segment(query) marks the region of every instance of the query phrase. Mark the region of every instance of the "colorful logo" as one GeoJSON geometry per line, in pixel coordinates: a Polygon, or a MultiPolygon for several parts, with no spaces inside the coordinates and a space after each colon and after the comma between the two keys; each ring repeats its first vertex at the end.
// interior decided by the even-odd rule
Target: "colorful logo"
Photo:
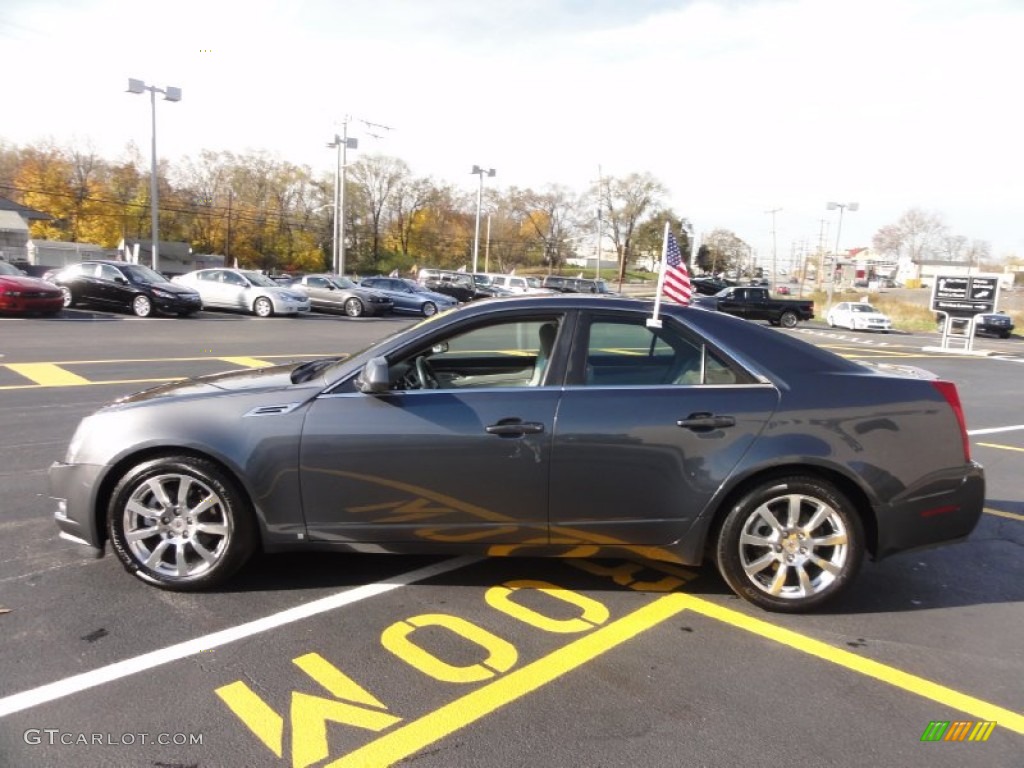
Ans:
{"type": "Polygon", "coordinates": [[[988,740],[997,723],[993,721],[931,721],[925,729],[920,739],[923,742],[931,742],[944,741],[951,742],[974,741],[983,742],[988,740]]]}

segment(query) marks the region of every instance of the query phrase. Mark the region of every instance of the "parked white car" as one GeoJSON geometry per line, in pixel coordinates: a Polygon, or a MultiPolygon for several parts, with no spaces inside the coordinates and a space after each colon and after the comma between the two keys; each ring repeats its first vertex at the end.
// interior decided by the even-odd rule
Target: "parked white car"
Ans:
{"type": "Polygon", "coordinates": [[[515,294],[553,294],[558,292],[544,287],[540,278],[533,276],[520,276],[490,273],[478,273],[488,277],[488,284],[508,291],[515,294]]]}
{"type": "Polygon", "coordinates": [[[172,281],[194,288],[201,295],[204,309],[225,309],[249,312],[260,317],[269,317],[275,315],[296,315],[310,312],[310,300],[306,292],[281,285],[258,271],[227,268],[213,268],[198,270],[174,277],[172,281]]]}
{"type": "Polygon", "coordinates": [[[892,323],[889,317],[866,302],[839,302],[829,311],[826,317],[826,321],[830,327],[844,327],[854,330],[876,331],[887,332],[892,329],[892,323]]]}

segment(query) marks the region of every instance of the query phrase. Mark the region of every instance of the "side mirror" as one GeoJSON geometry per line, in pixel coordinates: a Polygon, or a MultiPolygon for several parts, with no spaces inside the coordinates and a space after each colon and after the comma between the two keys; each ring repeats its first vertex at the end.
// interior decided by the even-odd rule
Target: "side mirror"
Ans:
{"type": "Polygon", "coordinates": [[[388,392],[390,388],[389,366],[385,357],[381,356],[370,359],[356,382],[357,389],[366,394],[379,394],[388,392]]]}

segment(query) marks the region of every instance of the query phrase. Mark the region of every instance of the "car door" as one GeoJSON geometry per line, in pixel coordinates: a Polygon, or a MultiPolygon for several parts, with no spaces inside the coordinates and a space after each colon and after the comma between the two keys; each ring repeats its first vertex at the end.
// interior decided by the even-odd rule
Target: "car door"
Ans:
{"type": "Polygon", "coordinates": [[[762,383],[672,318],[663,318],[662,329],[646,327],[647,314],[622,312],[613,314],[588,313],[582,317],[567,385],[559,406],[557,430],[552,450],[551,494],[549,504],[552,539],[570,542],[662,546],[680,541],[766,425],[778,403],[775,387],[762,383]]]}
{"type": "Polygon", "coordinates": [[[135,292],[133,290],[127,278],[119,268],[109,264],[98,264],[99,272],[97,280],[97,302],[113,307],[123,307],[130,306],[135,292]]]}
{"type": "Polygon", "coordinates": [[[336,296],[341,294],[337,290],[331,291],[331,285],[326,278],[320,277],[308,277],[302,281],[301,286],[310,297],[311,307],[323,309],[337,309],[339,306],[336,296]]]}
{"type": "Polygon", "coordinates": [[[550,367],[558,352],[542,355],[540,327],[559,318],[466,321],[452,338],[430,339],[427,346],[396,352],[389,360],[393,391],[373,395],[361,393],[351,386],[318,397],[306,418],[300,449],[302,500],[310,538],[378,547],[415,544],[448,550],[458,545],[517,545],[547,542],[549,465],[559,388],[539,385],[544,377],[530,375],[537,365],[550,367]],[[416,380],[416,359],[433,356],[438,367],[438,389],[420,388],[416,380]]]}

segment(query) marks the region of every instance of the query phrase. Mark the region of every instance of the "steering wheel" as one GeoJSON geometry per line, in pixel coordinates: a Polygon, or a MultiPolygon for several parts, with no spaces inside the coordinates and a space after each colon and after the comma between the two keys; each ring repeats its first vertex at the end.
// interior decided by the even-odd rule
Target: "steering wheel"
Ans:
{"type": "Polygon", "coordinates": [[[415,359],[416,375],[421,389],[435,389],[439,388],[439,381],[436,375],[433,371],[425,355],[420,355],[415,359]]]}

